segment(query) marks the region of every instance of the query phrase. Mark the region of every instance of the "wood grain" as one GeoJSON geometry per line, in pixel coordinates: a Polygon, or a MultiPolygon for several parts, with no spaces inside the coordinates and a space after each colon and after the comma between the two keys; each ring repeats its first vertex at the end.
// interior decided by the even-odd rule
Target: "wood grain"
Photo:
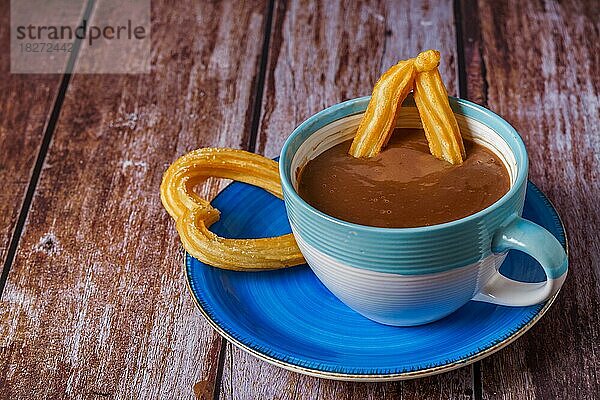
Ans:
{"type": "MultiPolygon", "coordinates": [[[[434,47],[442,51],[443,56],[442,71],[450,92],[455,93],[457,85],[455,55],[456,40],[451,2],[436,1],[370,2],[348,3],[333,0],[332,2],[276,3],[264,92],[262,115],[256,150],[270,157],[278,155],[283,142],[295,127],[309,116],[340,101],[369,94],[378,76],[399,60],[414,56],[421,50],[434,47]]],[[[318,399],[471,398],[471,378],[470,367],[435,377],[413,381],[376,384],[338,382],[304,376],[269,365],[228,344],[220,396],[221,399],[318,399]]]]}
{"type": "MultiPolygon", "coordinates": [[[[0,93],[4,94],[0,98],[0,181],[4,184],[0,194],[0,265],[4,265],[12,236],[40,147],[58,91],[62,76],[58,75],[22,75],[10,73],[10,59],[6,53],[0,59],[0,93]]],[[[9,2],[0,2],[0,48],[7,53],[10,48],[10,23],[9,2]]]]}
{"type": "MultiPolygon", "coordinates": [[[[530,158],[530,179],[542,189],[556,206],[566,226],[570,248],[570,272],[561,294],[546,316],[528,333],[512,345],[482,362],[483,396],[487,399],[597,399],[600,392],[600,316],[597,309],[600,299],[600,249],[598,231],[600,212],[597,200],[600,196],[600,155],[599,114],[600,72],[599,31],[600,3],[595,1],[559,2],[494,2],[481,1],[470,11],[481,31],[478,47],[470,50],[475,56],[467,60],[467,76],[476,78],[468,87],[468,96],[486,101],[488,107],[508,120],[525,139],[530,158]]],[[[474,6],[471,1],[465,1],[462,8],[474,6]]]]}
{"type": "MultiPolygon", "coordinates": [[[[135,76],[75,76],[72,80],[8,280],[0,302],[0,398],[141,398],[310,399],[473,398],[470,368],[416,381],[375,384],[336,382],[307,377],[274,367],[222,342],[199,315],[185,287],[180,246],[173,225],[162,208],[156,192],[165,167],[178,156],[194,148],[208,145],[247,148],[253,144],[252,130],[267,5],[260,2],[215,2],[192,5],[152,2],[152,74],[135,76]],[[225,356],[221,382],[218,355],[225,356]]],[[[523,136],[530,152],[531,178],[555,202],[569,233],[571,272],[562,293],[548,314],[526,336],[481,363],[484,399],[596,398],[600,390],[600,318],[597,305],[600,301],[600,214],[596,199],[600,197],[599,115],[600,67],[599,2],[591,1],[496,2],[460,0],[465,95],[505,117],[523,136]]],[[[451,93],[458,89],[454,17],[451,1],[376,1],[352,3],[340,2],[276,2],[261,106],[257,152],[273,157],[294,127],[314,113],[339,101],[368,94],[378,76],[395,62],[430,47],[443,51],[442,73],[451,93]]],[[[0,60],[0,161],[0,177],[6,185],[0,196],[0,256],[3,261],[60,82],[60,76],[9,75],[7,56],[0,60]]],[[[0,44],[8,44],[8,2],[0,3],[0,44]]],[[[223,183],[212,181],[201,190],[205,196],[213,196],[223,183]]]]}
{"type": "MultiPolygon", "coordinates": [[[[200,398],[212,398],[222,341],[199,315],[186,289],[179,241],[172,223],[160,203],[158,189],[163,171],[178,156],[199,146],[247,147],[264,28],[266,5],[262,2],[190,4],[152,1],[152,73],[147,75],[76,75],[71,82],[14,263],[0,305],[0,398],[115,398],[192,398],[194,383],[200,398]]],[[[205,195],[214,194],[220,185],[214,184],[203,190],[205,195]]]]}
{"type": "Polygon", "coordinates": [[[455,94],[457,89],[456,42],[452,5],[447,1],[363,1],[350,4],[343,1],[322,2],[318,1],[308,1],[303,4],[278,2],[272,33],[257,151],[271,157],[278,155],[284,141],[294,128],[311,115],[338,102],[370,94],[375,82],[382,73],[400,60],[413,57],[421,51],[431,48],[439,49],[442,53],[441,71],[449,92],[455,94]]]}

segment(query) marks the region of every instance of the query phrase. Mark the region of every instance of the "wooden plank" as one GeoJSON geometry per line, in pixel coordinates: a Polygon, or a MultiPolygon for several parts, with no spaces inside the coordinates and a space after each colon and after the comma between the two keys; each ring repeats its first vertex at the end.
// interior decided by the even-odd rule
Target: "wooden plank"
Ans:
{"type": "Polygon", "coordinates": [[[530,179],[542,189],[556,206],[567,228],[570,256],[570,272],[560,296],[544,318],[517,342],[482,362],[483,397],[487,399],[542,399],[559,398],[596,399],[600,390],[600,315],[598,311],[600,300],[600,248],[597,231],[600,215],[597,200],[600,196],[600,146],[599,125],[600,61],[598,23],[600,4],[596,1],[558,2],[515,2],[464,1],[461,9],[472,17],[462,19],[468,23],[475,22],[474,26],[467,27],[464,44],[474,56],[466,59],[469,79],[474,78],[474,84],[468,86],[468,97],[485,100],[489,108],[501,115],[517,129],[525,140],[530,156],[530,179]]]}
{"type": "Polygon", "coordinates": [[[323,2],[313,1],[302,5],[277,3],[275,23],[272,34],[257,151],[270,157],[277,156],[284,141],[296,126],[311,115],[341,101],[370,94],[374,83],[383,72],[399,60],[413,57],[420,51],[431,48],[439,49],[444,57],[440,68],[449,92],[455,95],[457,87],[456,46],[452,5],[449,1],[389,1],[385,2],[363,1],[349,5],[342,1],[323,2]]]}
{"type": "MultiPolygon", "coordinates": [[[[200,315],[186,289],[180,245],[173,224],[161,206],[158,191],[163,171],[175,158],[192,149],[207,146],[247,147],[264,28],[266,5],[263,1],[190,4],[152,1],[152,72],[147,75],[76,75],[71,82],[55,134],[10,275],[0,303],[0,398],[192,398],[195,382],[202,398],[212,398],[222,341],[200,315]]],[[[220,185],[214,183],[204,190],[205,195],[214,194],[220,185]]]]}
{"type": "MultiPolygon", "coordinates": [[[[58,75],[23,75],[10,73],[10,57],[5,53],[0,59],[0,93],[4,94],[0,98],[0,180],[3,185],[0,195],[0,265],[4,265],[11,239],[42,141],[45,128],[49,120],[53,105],[57,96],[62,76],[58,75]]],[[[10,21],[9,2],[0,2],[0,48],[7,53],[10,48],[10,21]]]]}
{"type": "MultiPolygon", "coordinates": [[[[383,71],[401,59],[408,58],[427,48],[438,48],[443,54],[442,71],[450,92],[455,94],[457,86],[454,25],[452,3],[439,1],[417,2],[361,2],[350,5],[340,1],[330,2],[276,3],[263,101],[262,117],[257,144],[258,152],[271,157],[278,155],[283,142],[295,127],[310,115],[340,101],[369,94],[376,80],[383,71]]],[[[322,399],[471,398],[471,373],[468,367],[439,376],[420,380],[379,384],[337,382],[304,376],[281,369],[260,361],[228,344],[224,367],[220,398],[225,399],[322,399]]]]}

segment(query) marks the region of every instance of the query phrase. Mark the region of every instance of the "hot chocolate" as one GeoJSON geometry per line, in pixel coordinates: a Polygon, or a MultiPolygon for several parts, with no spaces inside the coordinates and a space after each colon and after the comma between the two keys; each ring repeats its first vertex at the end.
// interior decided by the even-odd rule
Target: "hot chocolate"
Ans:
{"type": "Polygon", "coordinates": [[[367,159],[357,159],[348,154],[352,140],[334,146],[307,163],[299,174],[298,194],[307,202],[322,212],[340,219],[358,224],[382,227],[414,227],[434,225],[459,219],[475,213],[493,204],[509,190],[510,181],[507,169],[497,155],[485,147],[468,140],[464,141],[467,157],[462,164],[454,165],[431,156],[423,129],[397,129],[384,150],[377,156],[367,159]]]}

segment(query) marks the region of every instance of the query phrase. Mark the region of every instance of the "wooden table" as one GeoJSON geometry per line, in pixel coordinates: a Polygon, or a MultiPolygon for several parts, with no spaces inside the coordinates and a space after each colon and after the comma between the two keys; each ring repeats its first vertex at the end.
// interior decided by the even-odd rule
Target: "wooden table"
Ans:
{"type": "MultiPolygon", "coordinates": [[[[212,399],[411,399],[415,398],[506,399],[597,399],[600,394],[600,207],[600,100],[600,3],[596,1],[405,1],[339,2],[232,1],[191,4],[157,0],[152,3],[152,73],[144,75],[10,75],[8,55],[0,57],[0,179],[0,257],[4,265],[0,281],[0,398],[5,399],[59,398],[74,399],[174,399],[194,397],[212,399]],[[504,117],[522,134],[530,153],[531,179],[548,195],[562,215],[569,237],[571,273],[555,305],[534,328],[512,345],[474,365],[426,379],[378,384],[336,382],[298,375],[257,360],[227,343],[204,322],[187,291],[182,266],[182,251],[172,222],[162,207],[157,192],[164,169],[181,154],[201,146],[230,146],[274,157],[293,128],[310,115],[339,101],[368,94],[378,76],[395,62],[430,47],[442,51],[442,72],[450,92],[484,105],[504,117]]],[[[8,0],[0,6],[0,41],[8,50],[8,0]]],[[[207,196],[215,195],[224,183],[212,181],[202,189],[207,196]]]]}

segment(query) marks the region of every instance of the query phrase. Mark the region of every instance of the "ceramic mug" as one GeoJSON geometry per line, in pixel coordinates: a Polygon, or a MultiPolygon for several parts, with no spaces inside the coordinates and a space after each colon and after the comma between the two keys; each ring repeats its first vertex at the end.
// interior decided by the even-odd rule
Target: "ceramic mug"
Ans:
{"type": "MultiPolygon", "coordinates": [[[[508,192],[495,203],[483,210],[461,219],[437,225],[412,228],[384,228],[361,225],[340,220],[315,209],[297,194],[298,172],[307,162],[333,146],[353,137],[370,98],[364,97],[337,104],[314,115],[297,127],[283,145],[280,160],[280,172],[286,209],[294,236],[308,264],[324,285],[345,304],[366,317],[381,323],[398,326],[420,325],[440,319],[472,300],[510,306],[526,306],[544,302],[557,293],[565,279],[568,267],[567,255],[557,239],[542,227],[521,217],[527,184],[528,158],[524,144],[515,129],[500,117],[487,109],[462,99],[449,98],[463,136],[487,147],[503,161],[509,172],[511,184],[508,192]],[[512,280],[500,274],[499,269],[509,250],[520,250],[534,257],[541,265],[546,275],[546,281],[541,283],[525,283],[512,280]]],[[[398,127],[411,128],[422,127],[414,101],[410,95],[405,101],[398,122],[398,127]]]]}

